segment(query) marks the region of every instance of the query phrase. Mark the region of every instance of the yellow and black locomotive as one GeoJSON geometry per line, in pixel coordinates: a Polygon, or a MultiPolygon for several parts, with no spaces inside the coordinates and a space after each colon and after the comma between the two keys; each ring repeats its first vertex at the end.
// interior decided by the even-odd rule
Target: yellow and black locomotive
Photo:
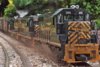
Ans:
{"type": "Polygon", "coordinates": [[[91,18],[89,13],[84,10],[80,8],[75,7],[73,8],[62,8],[56,11],[53,15],[53,22],[56,28],[57,34],[59,38],[61,45],[61,51],[60,49],[61,53],[60,52],[61,59],[62,59],[67,62],[70,63],[84,62],[88,61],[93,62],[98,61],[100,60],[99,49],[99,44],[97,42],[97,34],[95,26],[95,22],[92,22],[91,18]]]}

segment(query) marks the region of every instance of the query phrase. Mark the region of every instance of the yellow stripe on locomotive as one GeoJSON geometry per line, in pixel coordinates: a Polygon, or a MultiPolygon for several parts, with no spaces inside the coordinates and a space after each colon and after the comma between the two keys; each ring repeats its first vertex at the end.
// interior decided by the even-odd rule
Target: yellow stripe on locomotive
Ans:
{"type": "Polygon", "coordinates": [[[86,21],[80,22],[81,21],[75,22],[76,21],[72,22],[68,22],[68,27],[69,25],[68,30],[73,30],[71,31],[73,32],[70,31],[68,34],[68,40],[69,44],[73,43],[73,44],[77,43],[80,39],[90,39],[91,36],[89,35],[90,33],[91,27],[90,26],[90,22],[86,21]],[[79,31],[80,31],[80,32],[79,33],[79,31]]]}

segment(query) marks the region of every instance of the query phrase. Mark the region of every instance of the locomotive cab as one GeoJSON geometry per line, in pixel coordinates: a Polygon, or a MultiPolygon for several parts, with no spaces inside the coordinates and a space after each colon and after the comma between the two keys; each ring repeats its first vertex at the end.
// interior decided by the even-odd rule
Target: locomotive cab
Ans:
{"type": "Polygon", "coordinates": [[[61,42],[61,55],[60,53],[61,59],[62,59],[67,62],[70,63],[85,62],[89,61],[94,62],[98,61],[100,60],[99,51],[99,44],[97,42],[97,33],[95,27],[95,22],[92,22],[90,16],[90,14],[84,10],[79,8],[80,9],[74,8],[62,8],[58,10],[53,14],[53,22],[56,28],[56,31],[59,38],[60,44],[61,42]]]}

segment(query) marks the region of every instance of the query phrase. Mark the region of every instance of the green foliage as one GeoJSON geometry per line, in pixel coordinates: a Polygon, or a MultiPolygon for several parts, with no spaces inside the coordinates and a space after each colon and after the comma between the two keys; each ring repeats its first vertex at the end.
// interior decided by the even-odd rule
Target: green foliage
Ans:
{"type": "Polygon", "coordinates": [[[30,10],[31,15],[33,11],[33,14],[40,13],[45,13],[52,12],[61,7],[64,7],[67,3],[67,1],[65,0],[14,0],[14,5],[15,5],[17,9],[26,9],[30,10]]]}
{"type": "Polygon", "coordinates": [[[13,0],[14,1],[14,5],[17,7],[15,8],[22,9],[31,4],[32,4],[33,0],[13,0]]]}
{"type": "Polygon", "coordinates": [[[4,12],[4,16],[7,17],[9,17],[16,13],[16,9],[15,6],[10,4],[11,5],[8,5],[4,12]]]}
{"type": "Polygon", "coordinates": [[[100,0],[13,0],[14,2],[15,7],[18,9],[25,9],[25,8],[29,10],[30,10],[30,14],[31,12],[38,13],[43,13],[52,12],[58,9],[59,8],[69,6],[73,4],[76,4],[80,5],[81,8],[83,8],[93,15],[94,18],[96,18],[100,17],[99,14],[100,16],[100,0]]]}
{"type": "Polygon", "coordinates": [[[0,4],[1,2],[3,0],[0,0],[0,4]]]}
{"type": "MultiPolygon", "coordinates": [[[[5,16],[10,16],[10,15],[15,13],[16,11],[16,9],[28,9],[29,11],[29,16],[31,14],[35,14],[40,13],[45,14],[52,13],[58,9],[64,7],[69,6],[73,4],[77,4],[78,5],[83,9],[84,9],[91,14],[92,14],[94,19],[97,19],[96,21],[97,23],[98,28],[100,28],[100,20],[98,20],[99,17],[100,19],[100,0],[13,0],[14,5],[11,5],[7,6],[7,7],[4,12],[5,12],[5,16]]],[[[1,0],[0,1],[1,3],[1,0]]]]}
{"type": "Polygon", "coordinates": [[[100,29],[100,19],[96,19],[95,21],[96,21],[97,28],[100,29]]]}

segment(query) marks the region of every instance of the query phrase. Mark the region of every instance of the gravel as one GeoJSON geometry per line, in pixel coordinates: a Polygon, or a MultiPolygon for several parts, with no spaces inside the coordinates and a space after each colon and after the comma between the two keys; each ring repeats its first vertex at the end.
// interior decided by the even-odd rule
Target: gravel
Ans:
{"type": "MultiPolygon", "coordinates": [[[[1,46],[0,47],[0,67],[4,67],[5,62],[5,58],[3,50],[1,46]]],[[[1,44],[0,43],[0,45],[1,45],[1,44]]]]}
{"type": "MultiPolygon", "coordinates": [[[[20,63],[21,65],[23,62],[23,67],[62,67],[64,66],[59,66],[58,64],[51,60],[46,57],[40,53],[35,50],[34,47],[30,47],[30,44],[26,44],[29,46],[24,46],[26,45],[8,36],[3,34],[4,33],[0,33],[0,36],[4,37],[8,42],[9,40],[9,43],[12,43],[10,45],[16,50],[14,51],[12,50],[13,49],[9,47],[10,49],[8,52],[12,54],[8,55],[11,56],[13,60],[12,62],[11,60],[11,65],[17,65],[20,63]],[[16,56],[17,55],[16,58],[15,60],[15,57],[13,57],[15,56],[15,51],[18,53],[18,54],[17,53],[16,56]],[[20,56],[18,56],[18,55],[19,53],[20,56]],[[14,54],[13,56],[13,54],[14,52],[14,54]]],[[[100,67],[100,64],[98,63],[90,63],[89,61],[89,64],[93,67],[100,67]]],[[[1,42],[4,40],[2,39],[0,37],[0,42],[1,42]]],[[[2,43],[4,43],[9,44],[5,42],[5,41],[2,43]]],[[[6,46],[8,45],[4,45],[6,46]]],[[[13,67],[15,66],[11,66],[13,67]]],[[[18,67],[20,67],[19,65],[18,67]]]]}
{"type": "MultiPolygon", "coordinates": [[[[9,46],[9,44],[1,38],[0,39],[0,43],[1,41],[3,45],[4,43],[4,47],[5,45],[8,49],[9,48],[8,52],[11,59],[11,67],[16,67],[16,64],[17,65],[22,65],[23,62],[23,66],[26,67],[59,67],[58,64],[55,63],[51,60],[47,58],[35,51],[33,47],[31,48],[32,47],[27,47],[22,43],[19,42],[12,38],[11,38],[8,36],[1,33],[0,32],[0,36],[4,37],[10,44],[11,46],[9,46]],[[14,47],[15,51],[13,49],[14,47]],[[18,54],[16,54],[17,51],[18,54]],[[20,56],[18,56],[19,53],[20,56]],[[10,47],[12,46],[13,48],[10,47]],[[22,62],[20,61],[22,60],[22,62]],[[21,60],[20,59],[21,57],[21,60]]],[[[18,67],[19,67],[21,66],[17,66],[18,67]]]]}
{"type": "Polygon", "coordinates": [[[93,67],[100,67],[100,63],[98,62],[93,63],[91,62],[86,62],[89,64],[93,67]]]}
{"type": "Polygon", "coordinates": [[[17,51],[22,51],[19,53],[21,53],[24,58],[25,56],[24,60],[27,61],[30,66],[31,67],[58,67],[58,65],[54,63],[54,62],[49,59],[48,59],[42,55],[41,55],[36,52],[31,48],[26,47],[21,45],[19,46],[17,46],[13,45],[16,47],[17,51]]]}
{"type": "Polygon", "coordinates": [[[22,62],[19,55],[15,52],[15,51],[9,44],[9,43],[2,38],[0,38],[0,42],[4,47],[7,52],[9,59],[9,67],[22,67],[22,62]]]}

